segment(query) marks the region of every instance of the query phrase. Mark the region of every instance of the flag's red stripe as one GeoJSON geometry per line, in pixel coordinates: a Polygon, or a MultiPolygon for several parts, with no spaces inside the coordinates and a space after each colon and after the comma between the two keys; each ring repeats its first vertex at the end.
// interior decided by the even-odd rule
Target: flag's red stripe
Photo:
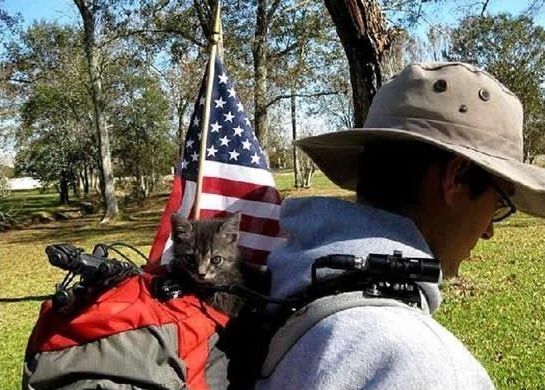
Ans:
{"type": "Polygon", "coordinates": [[[183,188],[182,180],[179,175],[175,175],[170,196],[165,209],[160,220],[159,227],[152,246],[149,257],[149,264],[153,265],[159,263],[166,243],[170,235],[171,227],[170,218],[171,214],[176,212],[180,206],[182,198],[183,188]]]}
{"type": "MultiPolygon", "coordinates": [[[[242,231],[276,237],[278,236],[280,230],[278,220],[272,219],[261,218],[245,215],[243,210],[241,217],[240,230],[242,231]]],[[[204,219],[219,218],[225,218],[233,214],[225,211],[202,209],[200,212],[200,218],[204,219]]]]}
{"type": "Polygon", "coordinates": [[[239,249],[240,249],[241,257],[244,261],[255,264],[262,265],[267,265],[267,257],[269,253],[268,251],[259,250],[240,246],[239,249]]]}
{"type": "Polygon", "coordinates": [[[203,184],[203,192],[238,198],[248,200],[277,204],[281,204],[281,197],[276,188],[251,183],[231,180],[222,178],[210,177],[204,177],[203,184]]]}

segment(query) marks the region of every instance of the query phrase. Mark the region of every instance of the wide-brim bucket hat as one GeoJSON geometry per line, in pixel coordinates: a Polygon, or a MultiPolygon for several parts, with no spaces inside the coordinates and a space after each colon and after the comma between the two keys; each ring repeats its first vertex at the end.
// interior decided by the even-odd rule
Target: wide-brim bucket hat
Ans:
{"type": "MultiPolygon", "coordinates": [[[[390,141],[419,141],[431,144],[469,159],[490,173],[513,183],[515,191],[511,199],[519,210],[540,217],[545,217],[545,169],[523,163],[523,108],[518,98],[490,74],[469,64],[461,63],[411,64],[379,89],[370,108],[364,127],[304,138],[295,142],[335,184],[346,189],[355,190],[358,178],[359,156],[366,143],[379,140],[390,141]]],[[[380,162],[375,168],[380,170],[380,162]]]]}

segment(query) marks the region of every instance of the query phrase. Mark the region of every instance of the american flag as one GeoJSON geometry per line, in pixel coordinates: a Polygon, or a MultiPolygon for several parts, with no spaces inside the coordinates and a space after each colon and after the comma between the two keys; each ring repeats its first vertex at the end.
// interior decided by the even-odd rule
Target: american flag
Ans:
{"type": "MultiPolygon", "coordinates": [[[[241,212],[239,247],[244,259],[254,264],[265,265],[268,253],[284,241],[279,236],[279,226],[278,222],[281,197],[275,187],[275,183],[260,145],[252,129],[249,119],[245,116],[243,107],[237,96],[232,82],[226,73],[222,62],[218,55],[215,61],[215,67],[205,161],[203,166],[204,174],[200,206],[200,219],[223,218],[237,211],[241,212]]],[[[175,176],[172,190],[150,253],[150,264],[167,263],[172,259],[172,249],[170,215],[179,212],[185,217],[193,218],[201,135],[201,122],[205,105],[206,75],[205,75],[191,118],[190,127],[187,132],[182,156],[175,176]]]]}

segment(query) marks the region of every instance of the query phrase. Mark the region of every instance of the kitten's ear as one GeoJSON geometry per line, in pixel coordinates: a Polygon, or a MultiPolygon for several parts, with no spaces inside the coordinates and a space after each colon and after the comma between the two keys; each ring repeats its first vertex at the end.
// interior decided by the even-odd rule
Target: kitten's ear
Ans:
{"type": "Polygon", "coordinates": [[[172,235],[177,236],[181,238],[188,238],[193,230],[193,226],[189,220],[178,214],[172,214],[171,217],[172,235]]]}
{"type": "Polygon", "coordinates": [[[223,234],[225,238],[227,238],[231,242],[235,242],[238,240],[239,232],[239,228],[241,216],[241,212],[237,212],[226,219],[220,227],[219,232],[223,234]]]}

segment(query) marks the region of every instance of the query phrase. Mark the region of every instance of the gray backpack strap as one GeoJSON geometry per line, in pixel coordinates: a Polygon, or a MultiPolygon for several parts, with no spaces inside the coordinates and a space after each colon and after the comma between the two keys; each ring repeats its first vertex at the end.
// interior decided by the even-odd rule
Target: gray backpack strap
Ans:
{"type": "Polygon", "coordinates": [[[274,335],[271,340],[269,347],[269,351],[262,368],[261,374],[263,378],[270,376],[280,361],[296,342],[310,329],[321,320],[331,315],[341,311],[357,307],[366,306],[382,306],[399,307],[411,310],[413,308],[403,303],[392,299],[378,298],[371,298],[365,297],[361,291],[346,293],[324,297],[316,300],[294,313],[278,331],[274,335]]]}

